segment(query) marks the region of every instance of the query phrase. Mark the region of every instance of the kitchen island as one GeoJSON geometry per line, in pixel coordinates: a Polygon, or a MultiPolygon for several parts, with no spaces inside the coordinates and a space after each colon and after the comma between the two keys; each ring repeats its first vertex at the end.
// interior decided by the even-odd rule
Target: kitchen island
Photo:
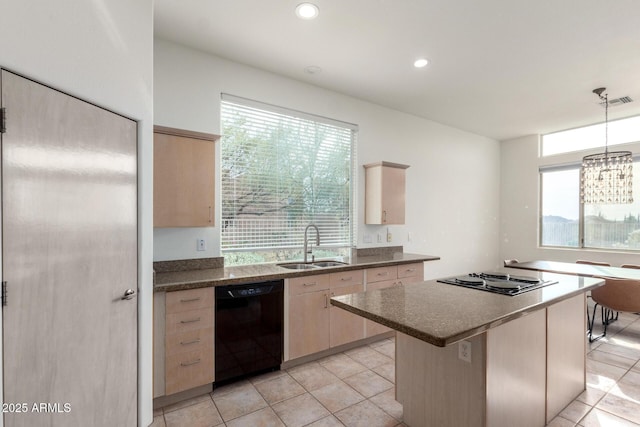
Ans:
{"type": "MultiPolygon", "coordinates": [[[[396,398],[404,407],[404,422],[410,426],[543,426],[585,389],[586,305],[585,292],[604,283],[601,279],[536,272],[529,275],[555,283],[515,296],[500,295],[434,281],[331,298],[331,304],[396,330],[396,398]]],[[[523,275],[516,270],[502,269],[506,273],[523,275]]]]}

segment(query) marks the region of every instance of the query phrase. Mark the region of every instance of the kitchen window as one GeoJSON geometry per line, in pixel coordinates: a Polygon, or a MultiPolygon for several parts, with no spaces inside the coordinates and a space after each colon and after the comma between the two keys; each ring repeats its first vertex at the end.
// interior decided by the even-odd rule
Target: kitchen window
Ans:
{"type": "MultiPolygon", "coordinates": [[[[293,260],[302,258],[303,237],[306,226],[313,222],[320,231],[320,248],[314,248],[315,258],[347,255],[352,246],[355,234],[353,217],[355,193],[354,172],[357,126],[342,122],[229,95],[222,94],[221,117],[223,133],[221,141],[221,246],[226,265],[293,260]]],[[[308,237],[315,242],[315,232],[308,237]]]]}
{"type": "MultiPolygon", "coordinates": [[[[555,156],[564,162],[560,165],[554,165],[552,159],[546,158],[543,163],[551,163],[540,167],[540,246],[557,247],[640,251],[640,157],[634,159],[634,176],[633,181],[634,203],[620,205],[580,204],[580,174],[581,160],[585,152],[578,152],[580,140],[586,144],[582,149],[595,147],[603,150],[604,130],[600,124],[544,135],[541,141],[541,158],[555,156]]],[[[613,141],[627,143],[640,140],[640,115],[626,119],[615,121],[613,141]]],[[[638,149],[636,144],[631,144],[627,149],[638,149]]],[[[592,148],[587,154],[596,153],[592,148]]],[[[612,127],[610,122],[610,142],[612,127]]]]}

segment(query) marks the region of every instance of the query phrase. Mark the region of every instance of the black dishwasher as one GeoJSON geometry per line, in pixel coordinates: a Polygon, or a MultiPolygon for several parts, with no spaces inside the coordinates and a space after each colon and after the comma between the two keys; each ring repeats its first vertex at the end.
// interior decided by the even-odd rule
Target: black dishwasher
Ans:
{"type": "Polygon", "coordinates": [[[282,361],[283,345],[283,325],[284,321],[283,280],[215,287],[216,302],[215,335],[215,383],[218,385],[254,374],[279,369],[282,361]]]}

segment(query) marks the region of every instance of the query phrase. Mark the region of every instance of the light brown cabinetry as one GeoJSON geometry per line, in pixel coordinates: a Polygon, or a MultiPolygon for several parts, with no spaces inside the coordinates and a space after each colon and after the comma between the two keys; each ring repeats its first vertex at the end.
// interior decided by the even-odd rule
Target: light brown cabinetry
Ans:
{"type": "MultiPolygon", "coordinates": [[[[361,339],[365,338],[365,318],[334,306],[330,306],[330,347],[334,347],[361,339]]],[[[364,277],[363,270],[357,270],[330,274],[330,297],[345,295],[364,291],[364,277]]]]}
{"type": "Polygon", "coordinates": [[[580,294],[547,307],[530,313],[465,340],[471,349],[469,362],[459,359],[459,344],[438,347],[399,332],[396,338],[396,398],[403,406],[404,422],[409,425],[468,426],[514,426],[531,427],[544,426],[585,390],[585,294],[580,294]]]}
{"type": "Polygon", "coordinates": [[[329,326],[329,291],[330,285],[329,274],[295,278],[289,279],[289,360],[324,350],[330,347],[329,337],[330,333],[329,326]]]}
{"type": "Polygon", "coordinates": [[[214,171],[215,157],[214,144],[219,136],[164,127],[154,126],[154,227],[191,227],[214,226],[214,171]]]}
{"type": "MultiPolygon", "coordinates": [[[[405,284],[423,281],[424,275],[424,263],[415,263],[393,266],[380,267],[367,269],[366,288],[367,291],[387,288],[395,286],[401,286],[405,284]]],[[[366,338],[391,331],[392,329],[367,319],[365,323],[366,327],[366,338]]]]}
{"type": "Polygon", "coordinates": [[[169,395],[213,382],[214,374],[214,288],[201,288],[167,293],[165,299],[165,394],[169,395]]]}
{"type": "Polygon", "coordinates": [[[349,271],[289,279],[289,312],[288,333],[289,352],[288,359],[293,359],[315,353],[364,338],[364,318],[330,305],[329,301],[330,297],[360,292],[364,291],[364,277],[363,270],[353,270],[349,271]]]}
{"type": "Polygon", "coordinates": [[[365,224],[405,224],[405,190],[406,185],[405,170],[410,166],[383,161],[364,165],[365,171],[365,224]]]}

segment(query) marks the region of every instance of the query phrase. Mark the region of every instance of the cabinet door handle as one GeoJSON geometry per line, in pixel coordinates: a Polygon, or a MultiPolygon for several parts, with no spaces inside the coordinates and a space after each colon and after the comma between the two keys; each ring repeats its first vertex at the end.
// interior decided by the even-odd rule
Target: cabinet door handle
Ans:
{"type": "Polygon", "coordinates": [[[201,362],[201,359],[197,359],[197,360],[189,362],[183,362],[180,364],[182,367],[186,367],[198,364],[201,362]]]}
{"type": "Polygon", "coordinates": [[[198,322],[202,319],[199,317],[198,318],[189,320],[181,320],[180,322],[181,324],[185,324],[198,322]]]}
{"type": "Polygon", "coordinates": [[[381,272],[376,275],[380,276],[386,276],[390,273],[386,271],[385,272],[381,272]]]}
{"type": "Polygon", "coordinates": [[[341,278],[341,281],[350,281],[352,280],[352,276],[346,278],[345,277],[341,278]]]}
{"type": "Polygon", "coordinates": [[[183,303],[199,301],[202,298],[200,297],[195,297],[197,298],[181,299],[180,302],[183,303]]]}
{"type": "Polygon", "coordinates": [[[311,283],[303,283],[303,286],[314,286],[318,283],[314,282],[309,282],[311,283]]]}
{"type": "Polygon", "coordinates": [[[411,269],[406,269],[405,272],[413,272],[417,270],[414,268],[409,268],[411,269]]]}
{"type": "Polygon", "coordinates": [[[208,222],[211,223],[212,221],[212,207],[210,206],[208,207],[209,211],[209,215],[208,222]]]}
{"type": "Polygon", "coordinates": [[[201,340],[199,339],[195,339],[195,340],[187,342],[180,342],[180,344],[184,346],[187,345],[193,344],[200,343],[201,340]]]}
{"type": "Polygon", "coordinates": [[[383,222],[386,223],[387,221],[387,211],[385,210],[383,210],[383,222]]]}
{"type": "Polygon", "coordinates": [[[325,299],[325,308],[328,308],[328,295],[326,294],[324,295],[325,299]]]}

